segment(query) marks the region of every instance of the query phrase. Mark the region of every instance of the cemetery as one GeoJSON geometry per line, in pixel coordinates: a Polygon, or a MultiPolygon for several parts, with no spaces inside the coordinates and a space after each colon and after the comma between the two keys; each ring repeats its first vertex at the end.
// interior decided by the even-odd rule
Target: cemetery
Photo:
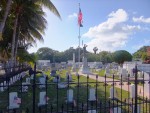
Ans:
{"type": "MultiPolygon", "coordinates": [[[[100,111],[101,112],[107,112],[111,110],[115,113],[119,112],[120,113],[133,111],[136,96],[135,91],[135,85],[130,82],[127,86],[127,81],[124,80],[122,76],[128,76],[121,74],[119,80],[114,79],[114,74],[110,81],[106,74],[105,74],[103,78],[105,80],[99,80],[101,76],[96,75],[80,74],[76,75],[75,71],[71,73],[72,68],[70,68],[70,71],[64,69],[57,71],[55,75],[50,75],[50,70],[37,74],[34,79],[34,75],[29,75],[28,71],[25,71],[9,79],[9,84],[7,80],[1,83],[0,87],[0,107],[1,111],[5,111],[7,108],[10,112],[12,111],[17,112],[24,112],[28,113],[32,112],[32,108],[33,104],[30,100],[34,100],[35,102],[34,104],[36,112],[46,112],[44,111],[51,112],[55,111],[59,112],[63,110],[64,112],[69,110],[81,112],[79,111],[88,111],[88,113],[100,111]],[[124,83],[119,85],[121,79],[124,83]],[[129,89],[124,89],[125,84],[129,89]],[[117,106],[113,108],[113,110],[111,106],[117,106]],[[33,86],[35,81],[36,86],[33,86]],[[132,110],[130,106],[133,106],[132,110]]],[[[147,99],[149,98],[147,94],[143,94],[144,88],[140,93],[138,89],[138,103],[145,103],[143,104],[138,104],[137,108],[139,113],[146,110],[149,104],[147,99]]],[[[146,83],[143,88],[150,85],[146,83]]]]}
{"type": "Polygon", "coordinates": [[[109,1],[104,0],[98,1],[99,0],[85,2],[85,1],[72,1],[67,0],[62,2],[58,0],[0,0],[0,113],[150,113],[150,43],[149,34],[150,28],[149,1],[131,1],[127,0],[127,4],[121,1],[109,1]]]}

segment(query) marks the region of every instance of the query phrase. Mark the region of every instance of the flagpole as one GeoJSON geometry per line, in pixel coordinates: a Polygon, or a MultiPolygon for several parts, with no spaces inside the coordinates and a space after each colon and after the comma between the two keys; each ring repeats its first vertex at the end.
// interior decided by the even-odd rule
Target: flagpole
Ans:
{"type": "MultiPolygon", "coordinates": [[[[79,66],[80,68],[80,24],[79,26],[79,37],[78,35],[79,41],[79,47],[78,56],[78,60],[79,66]]],[[[79,11],[80,9],[80,2],[79,4],[79,11]]]]}

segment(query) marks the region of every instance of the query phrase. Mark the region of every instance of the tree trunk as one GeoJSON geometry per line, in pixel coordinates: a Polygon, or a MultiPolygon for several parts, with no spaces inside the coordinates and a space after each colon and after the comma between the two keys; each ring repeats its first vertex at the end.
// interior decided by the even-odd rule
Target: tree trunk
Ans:
{"type": "Polygon", "coordinates": [[[4,16],[1,22],[0,23],[0,40],[2,38],[2,34],[5,24],[6,20],[10,10],[11,6],[12,0],[8,0],[5,11],[4,16]]]}
{"type": "Polygon", "coordinates": [[[20,34],[20,26],[19,26],[17,35],[15,45],[14,56],[14,60],[15,62],[14,62],[16,66],[16,60],[18,45],[18,41],[20,34]]]}
{"type": "Polygon", "coordinates": [[[11,63],[13,63],[13,65],[14,65],[13,61],[14,63],[14,54],[15,46],[16,32],[18,21],[18,15],[20,14],[17,13],[14,23],[13,35],[11,49],[11,63]]]}

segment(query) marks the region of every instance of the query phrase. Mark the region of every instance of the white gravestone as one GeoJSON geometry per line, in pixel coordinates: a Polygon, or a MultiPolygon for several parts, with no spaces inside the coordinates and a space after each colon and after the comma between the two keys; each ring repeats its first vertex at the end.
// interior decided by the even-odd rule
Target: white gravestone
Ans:
{"type": "Polygon", "coordinates": [[[127,70],[122,68],[121,71],[120,76],[120,80],[122,75],[122,79],[123,79],[128,77],[128,73],[127,70]]]}
{"type": "Polygon", "coordinates": [[[135,98],[135,86],[136,85],[132,84],[130,86],[130,98],[135,98]]]}
{"type": "Polygon", "coordinates": [[[110,111],[110,113],[121,113],[121,108],[119,107],[114,107],[116,108],[111,108],[110,111]]]}
{"type": "Polygon", "coordinates": [[[116,99],[116,98],[117,94],[116,96],[116,91],[114,87],[111,87],[110,90],[110,99],[116,99]]]}
{"type": "Polygon", "coordinates": [[[73,91],[74,90],[71,89],[67,90],[67,103],[73,103],[73,91]]]}
{"type": "Polygon", "coordinates": [[[88,113],[97,113],[96,110],[88,110],[88,113]]]}
{"type": "Polygon", "coordinates": [[[69,75],[70,74],[66,75],[66,81],[70,81],[68,82],[72,81],[72,75],[71,74],[69,75]]]}
{"type": "Polygon", "coordinates": [[[53,80],[54,83],[60,82],[60,76],[56,76],[53,80]]]}
{"type": "Polygon", "coordinates": [[[105,68],[105,75],[108,76],[110,75],[110,70],[108,66],[105,68]]]}
{"type": "Polygon", "coordinates": [[[10,78],[9,83],[9,85],[12,85],[13,84],[13,80],[14,79],[10,78]]]}
{"type": "Polygon", "coordinates": [[[95,90],[96,89],[92,88],[89,90],[89,99],[87,100],[92,101],[96,101],[95,90]]]}
{"type": "Polygon", "coordinates": [[[4,89],[7,89],[7,84],[5,80],[4,83],[4,89]]]}
{"type": "Polygon", "coordinates": [[[14,109],[19,108],[20,104],[19,106],[18,102],[14,99],[18,98],[17,92],[13,92],[9,93],[9,105],[8,109],[14,109]]]}
{"type": "Polygon", "coordinates": [[[0,85],[0,91],[3,92],[4,91],[4,87],[2,82],[0,85]]]}
{"type": "MultiPolygon", "coordinates": [[[[137,105],[137,113],[141,113],[141,106],[139,105],[137,105]]],[[[132,111],[132,113],[135,113],[134,110],[135,105],[132,105],[132,109],[131,107],[132,111]]]]}
{"type": "Polygon", "coordinates": [[[46,92],[40,92],[39,99],[39,101],[38,106],[42,106],[48,104],[47,101],[47,99],[46,92]]]}
{"type": "Polygon", "coordinates": [[[39,78],[39,85],[40,83],[39,88],[44,88],[45,86],[45,79],[46,78],[43,77],[39,78]]]}
{"type": "Polygon", "coordinates": [[[28,76],[26,79],[26,83],[29,84],[30,84],[30,78],[28,76]]]}
{"type": "Polygon", "coordinates": [[[30,78],[33,80],[34,78],[34,74],[32,74],[30,78]]]}

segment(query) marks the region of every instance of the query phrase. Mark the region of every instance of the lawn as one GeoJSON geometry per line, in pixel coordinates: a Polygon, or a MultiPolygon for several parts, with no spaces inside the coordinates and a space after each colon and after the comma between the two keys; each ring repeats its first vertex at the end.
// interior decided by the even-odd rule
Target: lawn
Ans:
{"type": "MultiPolygon", "coordinates": [[[[88,85],[87,82],[87,77],[81,76],[80,76],[78,80],[78,77],[74,75],[72,75],[73,80],[66,89],[58,89],[57,91],[57,84],[56,84],[52,82],[54,77],[51,77],[50,75],[50,71],[48,71],[44,73],[47,75],[48,75],[48,81],[47,94],[49,98],[48,104],[47,107],[47,111],[52,111],[50,110],[56,111],[58,108],[58,111],[61,111],[62,107],[66,112],[66,109],[76,109],[74,110],[85,108],[81,105],[92,107],[93,109],[97,106],[94,104],[92,104],[87,101],[88,99],[89,90],[90,88],[94,88],[97,89],[97,94],[98,104],[97,109],[98,107],[102,108],[109,107],[113,104],[116,105],[121,105],[120,102],[110,101],[109,96],[110,85],[106,86],[105,87],[104,83],[98,83],[97,86],[95,80],[89,79],[88,80],[88,85]],[[66,104],[67,94],[67,90],[69,89],[73,89],[74,94],[74,98],[78,107],[73,108],[68,104],[66,104]],[[79,83],[78,81],[79,79],[79,83]]],[[[33,90],[32,86],[29,86],[29,91],[26,93],[20,93],[19,91],[20,88],[18,86],[14,86],[21,83],[20,81],[13,86],[9,89],[9,93],[10,92],[14,91],[19,92],[18,94],[22,99],[22,103],[20,107],[22,109],[22,113],[25,113],[26,109],[27,108],[28,108],[30,113],[32,113],[32,98],[33,90]]],[[[122,101],[122,105],[124,105],[122,108],[123,110],[127,112],[129,107],[128,105],[125,106],[124,101],[128,98],[128,94],[130,94],[126,91],[121,90],[118,88],[116,88],[117,92],[117,96],[120,101],[122,101]],[[122,96],[121,94],[122,91],[122,96]]],[[[8,105],[8,92],[6,91],[1,93],[0,94],[0,109],[6,109],[8,105]]],[[[36,96],[35,94],[36,100],[36,109],[38,112],[37,102],[38,104],[39,98],[39,92],[41,91],[45,91],[45,88],[41,89],[37,86],[35,90],[36,92],[36,96]]],[[[61,75],[61,81],[64,82],[66,81],[66,70],[62,70],[62,71],[56,73],[61,75]]],[[[105,109],[101,109],[101,112],[107,112],[110,110],[107,108],[105,109]]],[[[37,74],[36,81],[37,83],[39,78],[41,74],[37,74]]],[[[25,81],[25,78],[22,80],[25,81]]],[[[31,83],[33,82],[32,80],[31,83]]],[[[46,111],[41,111],[44,112],[46,111]]]]}

